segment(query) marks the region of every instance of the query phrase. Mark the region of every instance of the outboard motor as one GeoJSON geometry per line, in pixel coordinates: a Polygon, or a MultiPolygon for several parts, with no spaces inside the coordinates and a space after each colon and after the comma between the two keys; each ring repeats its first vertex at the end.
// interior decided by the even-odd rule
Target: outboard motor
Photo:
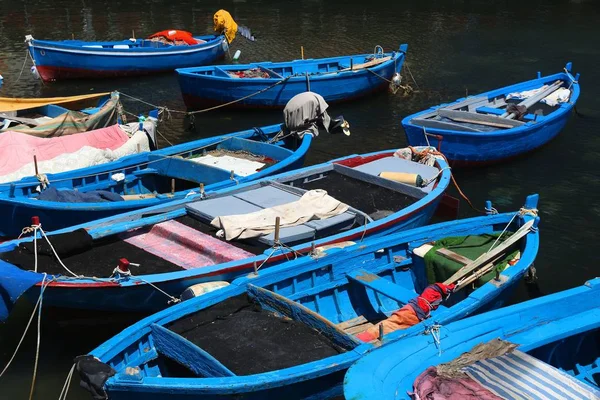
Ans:
{"type": "Polygon", "coordinates": [[[350,134],[349,124],[342,116],[332,119],[326,111],[329,106],[321,95],[313,92],[303,92],[293,97],[286,105],[283,111],[284,117],[284,135],[287,145],[291,148],[296,148],[299,140],[306,134],[314,136],[318,136],[320,130],[324,130],[332,134],[339,133],[343,133],[348,137],[350,134]]]}

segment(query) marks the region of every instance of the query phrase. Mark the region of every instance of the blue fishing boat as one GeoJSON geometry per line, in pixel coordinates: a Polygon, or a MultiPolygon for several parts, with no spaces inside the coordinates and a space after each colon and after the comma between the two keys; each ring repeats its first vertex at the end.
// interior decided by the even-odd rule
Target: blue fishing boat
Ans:
{"type": "MultiPolygon", "coordinates": [[[[511,245],[520,252],[519,261],[499,272],[500,276],[474,289],[469,285],[455,290],[446,303],[432,312],[431,317],[403,331],[403,336],[419,332],[431,321],[446,323],[502,303],[534,261],[539,244],[536,217],[522,213],[506,213],[437,224],[365,241],[343,249],[329,248],[264,271],[260,270],[219,289],[188,300],[136,323],[79,360],[78,370],[82,372],[82,384],[112,399],[159,399],[168,395],[170,399],[201,398],[283,399],[330,398],[341,395],[343,374],[352,363],[393,335],[398,339],[400,331],[385,334],[369,343],[356,339],[358,333],[385,319],[400,308],[409,304],[427,287],[427,258],[422,247],[449,237],[465,236],[497,235],[505,228],[517,238],[511,245]],[[104,371],[104,380],[86,373],[95,369],[104,371]]],[[[534,207],[537,199],[536,195],[528,197],[526,207],[534,207]]],[[[436,252],[444,247],[426,250],[436,252]]]]}
{"type": "Polygon", "coordinates": [[[311,91],[322,95],[327,102],[336,102],[353,99],[386,88],[395,74],[400,72],[404,62],[408,45],[402,44],[398,51],[387,53],[380,52],[358,55],[317,59],[297,60],[286,62],[268,62],[239,65],[225,65],[176,69],[184,101],[188,109],[196,109],[233,102],[232,107],[283,107],[296,94],[306,91],[311,91]]]}
{"type": "Polygon", "coordinates": [[[535,79],[461,99],[449,104],[443,104],[406,117],[401,121],[410,145],[429,145],[437,147],[453,165],[479,165],[497,162],[527,153],[542,146],[555,137],[564,127],[579,97],[579,74],[571,74],[572,65],[569,61],[562,72],[542,77],[540,71],[535,79]]]}
{"type": "Polygon", "coordinates": [[[193,37],[195,44],[185,43],[181,44],[167,43],[150,39],[131,39],[120,41],[110,41],[98,42],[75,40],[52,41],[34,39],[31,35],[27,35],[26,41],[37,72],[42,80],[46,82],[67,79],[113,77],[130,76],[172,71],[177,68],[209,64],[223,57],[228,49],[228,43],[224,35],[206,35],[193,37]]]}
{"type": "Polygon", "coordinates": [[[348,370],[344,383],[344,395],[347,400],[437,398],[525,399],[600,399],[600,381],[598,377],[600,370],[600,279],[596,278],[582,286],[497,310],[439,327],[436,336],[429,332],[397,342],[386,344],[360,360],[348,370]],[[445,390],[443,398],[439,390],[442,384],[445,390]]]}
{"type": "Polygon", "coordinates": [[[237,185],[301,166],[312,141],[312,135],[305,135],[293,148],[286,148],[286,140],[279,140],[282,134],[282,125],[278,124],[202,139],[157,150],[124,157],[116,161],[82,169],[56,174],[46,174],[42,183],[36,176],[7,184],[0,185],[0,214],[6,216],[0,228],[0,236],[18,236],[24,228],[30,226],[32,216],[38,216],[47,231],[55,230],[122,213],[186,198],[202,190],[211,191],[237,185]]]}
{"type": "Polygon", "coordinates": [[[44,304],[71,308],[137,311],[159,310],[176,301],[186,289],[196,284],[215,281],[229,281],[258,269],[265,269],[299,255],[311,252],[313,248],[349,241],[359,242],[368,237],[377,237],[427,224],[441,201],[452,177],[444,159],[433,158],[431,166],[395,156],[392,150],[363,155],[353,155],[226,189],[194,194],[184,199],[53,232],[46,237],[56,250],[48,248],[41,231],[37,231],[37,244],[42,243],[49,258],[35,257],[32,237],[0,244],[1,274],[11,278],[0,281],[1,292],[13,294],[2,297],[8,303],[6,308],[24,292],[37,299],[41,285],[45,287],[44,304]],[[383,172],[412,175],[417,186],[382,177],[383,172]],[[44,272],[50,280],[44,285],[44,272]],[[276,229],[278,216],[281,229],[276,229]]]}

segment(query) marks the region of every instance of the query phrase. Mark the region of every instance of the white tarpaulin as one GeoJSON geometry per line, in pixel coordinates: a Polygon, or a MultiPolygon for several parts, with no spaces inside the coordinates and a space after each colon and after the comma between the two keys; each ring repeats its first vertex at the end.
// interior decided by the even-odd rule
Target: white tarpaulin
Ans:
{"type": "Polygon", "coordinates": [[[254,174],[261,168],[265,166],[265,163],[226,155],[220,156],[213,156],[209,154],[203,156],[189,159],[191,161],[211,166],[228,171],[234,171],[235,174],[239,176],[246,176],[254,174]]]}
{"type": "Polygon", "coordinates": [[[299,200],[281,205],[246,214],[224,216],[216,217],[211,221],[211,225],[222,230],[226,240],[254,238],[274,233],[276,217],[280,217],[280,227],[283,228],[302,224],[311,220],[324,219],[345,213],[349,206],[328,195],[325,190],[317,189],[306,192],[299,200]]]}

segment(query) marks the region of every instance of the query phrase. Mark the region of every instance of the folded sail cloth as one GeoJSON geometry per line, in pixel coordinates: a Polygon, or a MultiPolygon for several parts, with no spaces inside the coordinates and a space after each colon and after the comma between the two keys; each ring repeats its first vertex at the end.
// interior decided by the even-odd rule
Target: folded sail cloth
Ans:
{"type": "Polygon", "coordinates": [[[211,225],[222,230],[226,240],[254,238],[274,233],[276,217],[280,217],[280,228],[299,225],[312,220],[329,218],[343,213],[348,210],[348,206],[332,197],[324,190],[317,189],[306,192],[299,200],[289,203],[247,214],[233,215],[216,217],[211,221],[211,225]]]}
{"type": "MultiPolygon", "coordinates": [[[[566,102],[569,100],[571,92],[568,88],[560,88],[555,91],[541,100],[541,102],[553,107],[560,103],[566,102]]],[[[513,99],[526,99],[531,97],[547,89],[549,85],[545,85],[537,89],[534,89],[526,91],[509,93],[506,97],[506,100],[513,99]]]]}
{"type": "Polygon", "coordinates": [[[7,132],[0,134],[0,183],[15,181],[22,178],[35,175],[35,169],[33,157],[35,153],[37,159],[39,172],[44,174],[57,173],[106,163],[137,152],[150,150],[148,136],[142,131],[138,131],[130,138],[118,124],[113,126],[71,136],[46,139],[14,132],[7,132]]]}

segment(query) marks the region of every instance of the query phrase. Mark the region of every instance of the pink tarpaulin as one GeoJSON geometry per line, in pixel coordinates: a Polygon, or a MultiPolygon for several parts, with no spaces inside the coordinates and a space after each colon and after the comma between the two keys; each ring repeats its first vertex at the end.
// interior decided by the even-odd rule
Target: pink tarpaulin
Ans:
{"type": "Polygon", "coordinates": [[[32,162],[34,153],[39,162],[51,160],[63,154],[76,152],[86,146],[101,149],[115,150],[128,141],[129,137],[117,124],[109,127],[72,135],[52,138],[41,138],[21,133],[9,131],[0,133],[0,176],[9,174],[32,162]]]}
{"type": "MultiPolygon", "coordinates": [[[[243,259],[254,255],[225,242],[198,231],[176,221],[171,220],[154,225],[148,232],[133,231],[123,236],[124,241],[183,268],[190,269],[213,265],[230,261],[243,259]]],[[[143,265],[140,270],[143,272],[143,265]]]]}

